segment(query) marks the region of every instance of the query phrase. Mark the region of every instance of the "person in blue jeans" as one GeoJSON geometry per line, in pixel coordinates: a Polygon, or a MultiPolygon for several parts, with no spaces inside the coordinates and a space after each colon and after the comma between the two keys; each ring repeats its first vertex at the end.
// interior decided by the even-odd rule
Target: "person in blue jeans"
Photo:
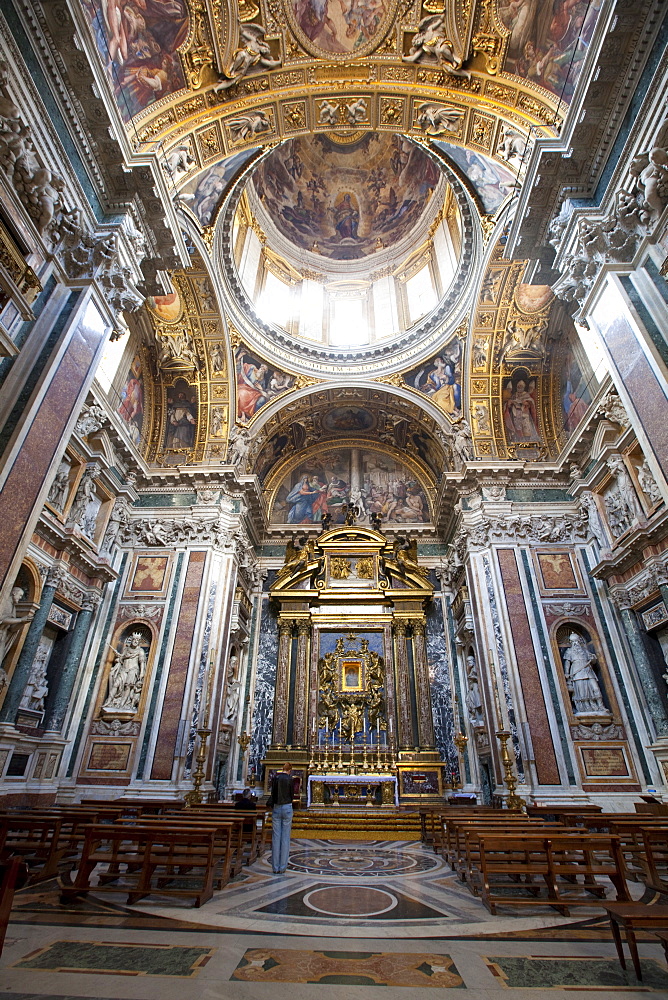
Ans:
{"type": "Polygon", "coordinates": [[[291,763],[285,763],[282,771],[274,774],[272,781],[268,806],[272,808],[272,868],[274,874],[284,873],[287,868],[289,857],[289,850],[293,812],[293,780],[291,776],[292,767],[291,763]]]}

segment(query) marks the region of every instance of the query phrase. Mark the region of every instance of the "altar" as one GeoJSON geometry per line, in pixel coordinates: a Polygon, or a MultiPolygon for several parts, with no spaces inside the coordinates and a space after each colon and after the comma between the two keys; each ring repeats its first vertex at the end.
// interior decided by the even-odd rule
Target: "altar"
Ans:
{"type": "Polygon", "coordinates": [[[333,805],[339,805],[347,800],[349,804],[373,806],[376,788],[380,785],[381,791],[382,806],[399,806],[398,779],[392,774],[365,774],[333,773],[329,772],[322,774],[310,774],[308,778],[307,793],[307,806],[325,804],[325,785],[330,789],[330,797],[333,805]],[[342,787],[343,795],[338,792],[342,787]]]}

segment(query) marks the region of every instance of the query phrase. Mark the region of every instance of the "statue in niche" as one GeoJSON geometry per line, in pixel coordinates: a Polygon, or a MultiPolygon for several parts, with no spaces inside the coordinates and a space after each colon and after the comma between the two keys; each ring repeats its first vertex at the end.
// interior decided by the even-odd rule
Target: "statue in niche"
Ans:
{"type": "Polygon", "coordinates": [[[109,678],[108,696],[103,708],[106,713],[123,712],[135,713],[138,708],[146,671],[147,659],[146,652],[141,642],[146,638],[137,630],[125,639],[121,648],[116,654],[109,678]]]}
{"type": "Polygon", "coordinates": [[[472,725],[481,727],[484,723],[483,714],[483,709],[480,691],[476,660],[474,655],[471,653],[466,657],[467,673],[467,691],[465,702],[472,725]]]}
{"type": "Polygon", "coordinates": [[[630,528],[632,523],[628,510],[618,489],[613,489],[606,494],[604,498],[605,511],[608,524],[611,532],[614,538],[618,538],[630,528]]]}
{"type": "Polygon", "coordinates": [[[569,645],[561,651],[567,686],[576,716],[589,716],[596,715],[608,717],[610,714],[604,703],[600,686],[594,668],[597,658],[595,654],[589,647],[584,637],[573,630],[568,637],[569,645]]]}
{"type": "Polygon", "coordinates": [[[609,458],[607,463],[616,480],[617,488],[621,502],[631,522],[643,517],[643,511],[628,471],[622,458],[618,455],[614,455],[609,458]]]}
{"type": "Polygon", "coordinates": [[[60,463],[54,479],[47,495],[47,500],[53,508],[62,513],[66,503],[69,490],[71,466],[67,460],[63,459],[60,463]]]}
{"type": "Polygon", "coordinates": [[[25,591],[19,586],[14,586],[9,594],[0,605],[0,693],[8,683],[8,677],[2,666],[16,639],[19,627],[32,618],[32,614],[23,617],[18,614],[18,604],[24,599],[25,591]]]}
{"type": "Polygon", "coordinates": [[[233,726],[236,722],[240,695],[241,683],[237,676],[238,666],[238,657],[233,654],[230,658],[228,666],[228,687],[226,701],[223,716],[223,725],[233,726]]]}
{"type": "Polygon", "coordinates": [[[601,517],[592,491],[585,491],[581,497],[582,506],[587,516],[589,529],[596,541],[599,547],[603,551],[609,549],[609,545],[602,522],[601,517]]]}
{"type": "Polygon", "coordinates": [[[27,684],[20,703],[20,708],[41,713],[44,709],[45,700],[49,690],[47,678],[47,665],[52,646],[51,641],[42,639],[36,652],[27,684]]]}
{"type": "Polygon", "coordinates": [[[659,504],[663,500],[660,489],[649,466],[647,459],[643,458],[642,464],[637,471],[638,482],[643,492],[649,500],[652,506],[659,504]]]}

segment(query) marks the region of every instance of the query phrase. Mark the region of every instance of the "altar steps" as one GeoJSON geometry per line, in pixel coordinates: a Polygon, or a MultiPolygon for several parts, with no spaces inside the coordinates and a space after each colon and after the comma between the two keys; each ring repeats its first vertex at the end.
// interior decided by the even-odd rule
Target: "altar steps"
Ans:
{"type": "Polygon", "coordinates": [[[420,818],[418,812],[406,811],[397,809],[359,808],[329,806],[323,809],[308,808],[295,810],[291,835],[296,838],[313,839],[354,840],[368,841],[379,840],[395,840],[416,841],[420,840],[420,818]]]}

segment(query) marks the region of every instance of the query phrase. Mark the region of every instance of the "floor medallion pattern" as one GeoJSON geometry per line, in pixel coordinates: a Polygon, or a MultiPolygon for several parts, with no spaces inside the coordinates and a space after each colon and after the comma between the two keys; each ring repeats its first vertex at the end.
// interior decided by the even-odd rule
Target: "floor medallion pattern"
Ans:
{"type": "Polygon", "coordinates": [[[353,939],[362,936],[398,939],[417,939],[426,935],[447,938],[470,935],[480,936],[568,925],[601,913],[595,910],[570,919],[538,907],[509,908],[492,918],[479,899],[473,897],[441,857],[418,842],[397,841],[355,842],[296,839],[292,840],[289,866],[286,874],[272,875],[269,852],[197,910],[166,901],[162,906],[157,899],[142,901],[132,910],[195,924],[232,930],[328,937],[335,926],[337,937],[353,939]]]}

